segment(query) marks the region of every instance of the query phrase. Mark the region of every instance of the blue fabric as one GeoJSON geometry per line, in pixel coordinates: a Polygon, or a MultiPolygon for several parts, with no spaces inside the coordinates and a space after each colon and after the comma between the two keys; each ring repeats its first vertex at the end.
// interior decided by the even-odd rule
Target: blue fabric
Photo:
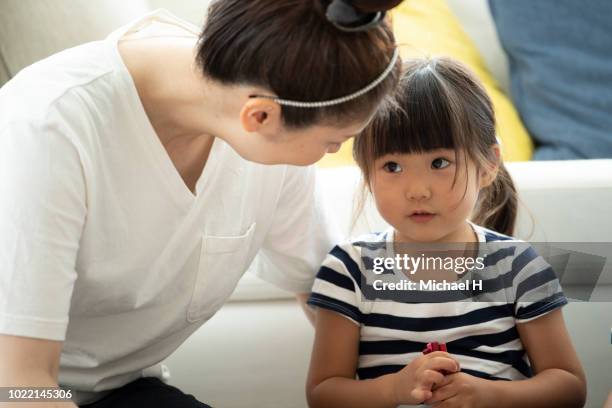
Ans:
{"type": "Polygon", "coordinates": [[[488,0],[501,42],[508,55],[510,64],[512,98],[529,132],[536,143],[537,148],[534,158],[538,160],[571,159],[612,157],[612,0],[488,0]]]}

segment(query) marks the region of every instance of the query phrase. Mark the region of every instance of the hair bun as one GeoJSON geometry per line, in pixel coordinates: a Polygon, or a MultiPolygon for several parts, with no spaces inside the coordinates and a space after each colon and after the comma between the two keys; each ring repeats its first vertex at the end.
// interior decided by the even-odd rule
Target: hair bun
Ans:
{"type": "Polygon", "coordinates": [[[378,11],[382,12],[393,9],[400,4],[404,0],[352,0],[351,2],[354,7],[360,11],[364,13],[373,13],[378,11]]]}
{"type": "Polygon", "coordinates": [[[339,29],[343,31],[350,32],[367,31],[372,28],[378,26],[385,21],[385,17],[387,10],[402,2],[402,0],[378,1],[368,0],[370,1],[360,0],[332,0],[328,5],[325,14],[327,19],[339,29]]]}

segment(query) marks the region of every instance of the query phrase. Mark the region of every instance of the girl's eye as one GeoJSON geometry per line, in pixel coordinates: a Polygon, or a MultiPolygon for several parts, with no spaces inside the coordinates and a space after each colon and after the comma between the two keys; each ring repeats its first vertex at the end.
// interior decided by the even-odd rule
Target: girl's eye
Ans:
{"type": "Polygon", "coordinates": [[[400,165],[398,163],[390,161],[390,162],[385,163],[383,167],[385,171],[392,173],[398,173],[402,171],[402,169],[400,165]]]}
{"type": "Polygon", "coordinates": [[[431,166],[435,169],[443,169],[447,167],[451,164],[450,161],[443,158],[437,158],[433,160],[431,166]]]}

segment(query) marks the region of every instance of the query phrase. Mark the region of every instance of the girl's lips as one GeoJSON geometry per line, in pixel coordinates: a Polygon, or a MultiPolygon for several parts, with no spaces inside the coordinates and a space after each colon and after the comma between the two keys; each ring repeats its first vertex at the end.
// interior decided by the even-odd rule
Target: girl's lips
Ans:
{"type": "Polygon", "coordinates": [[[419,223],[425,223],[429,221],[435,217],[435,214],[425,213],[422,214],[416,213],[413,214],[408,217],[414,222],[419,223]]]}

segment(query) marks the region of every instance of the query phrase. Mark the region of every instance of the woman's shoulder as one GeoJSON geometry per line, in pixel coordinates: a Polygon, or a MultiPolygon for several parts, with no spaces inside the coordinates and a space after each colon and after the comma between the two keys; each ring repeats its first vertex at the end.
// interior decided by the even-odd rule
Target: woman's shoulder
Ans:
{"type": "MultiPolygon", "coordinates": [[[[77,111],[85,105],[82,98],[72,98],[75,89],[86,87],[95,87],[97,79],[106,78],[115,68],[106,57],[107,45],[103,42],[92,42],[68,49],[41,60],[23,69],[0,89],[0,109],[3,113],[2,118],[9,121],[22,120],[41,120],[48,115],[49,111],[61,104],[71,111],[77,111]]],[[[97,93],[102,97],[102,92],[97,93]]]]}

